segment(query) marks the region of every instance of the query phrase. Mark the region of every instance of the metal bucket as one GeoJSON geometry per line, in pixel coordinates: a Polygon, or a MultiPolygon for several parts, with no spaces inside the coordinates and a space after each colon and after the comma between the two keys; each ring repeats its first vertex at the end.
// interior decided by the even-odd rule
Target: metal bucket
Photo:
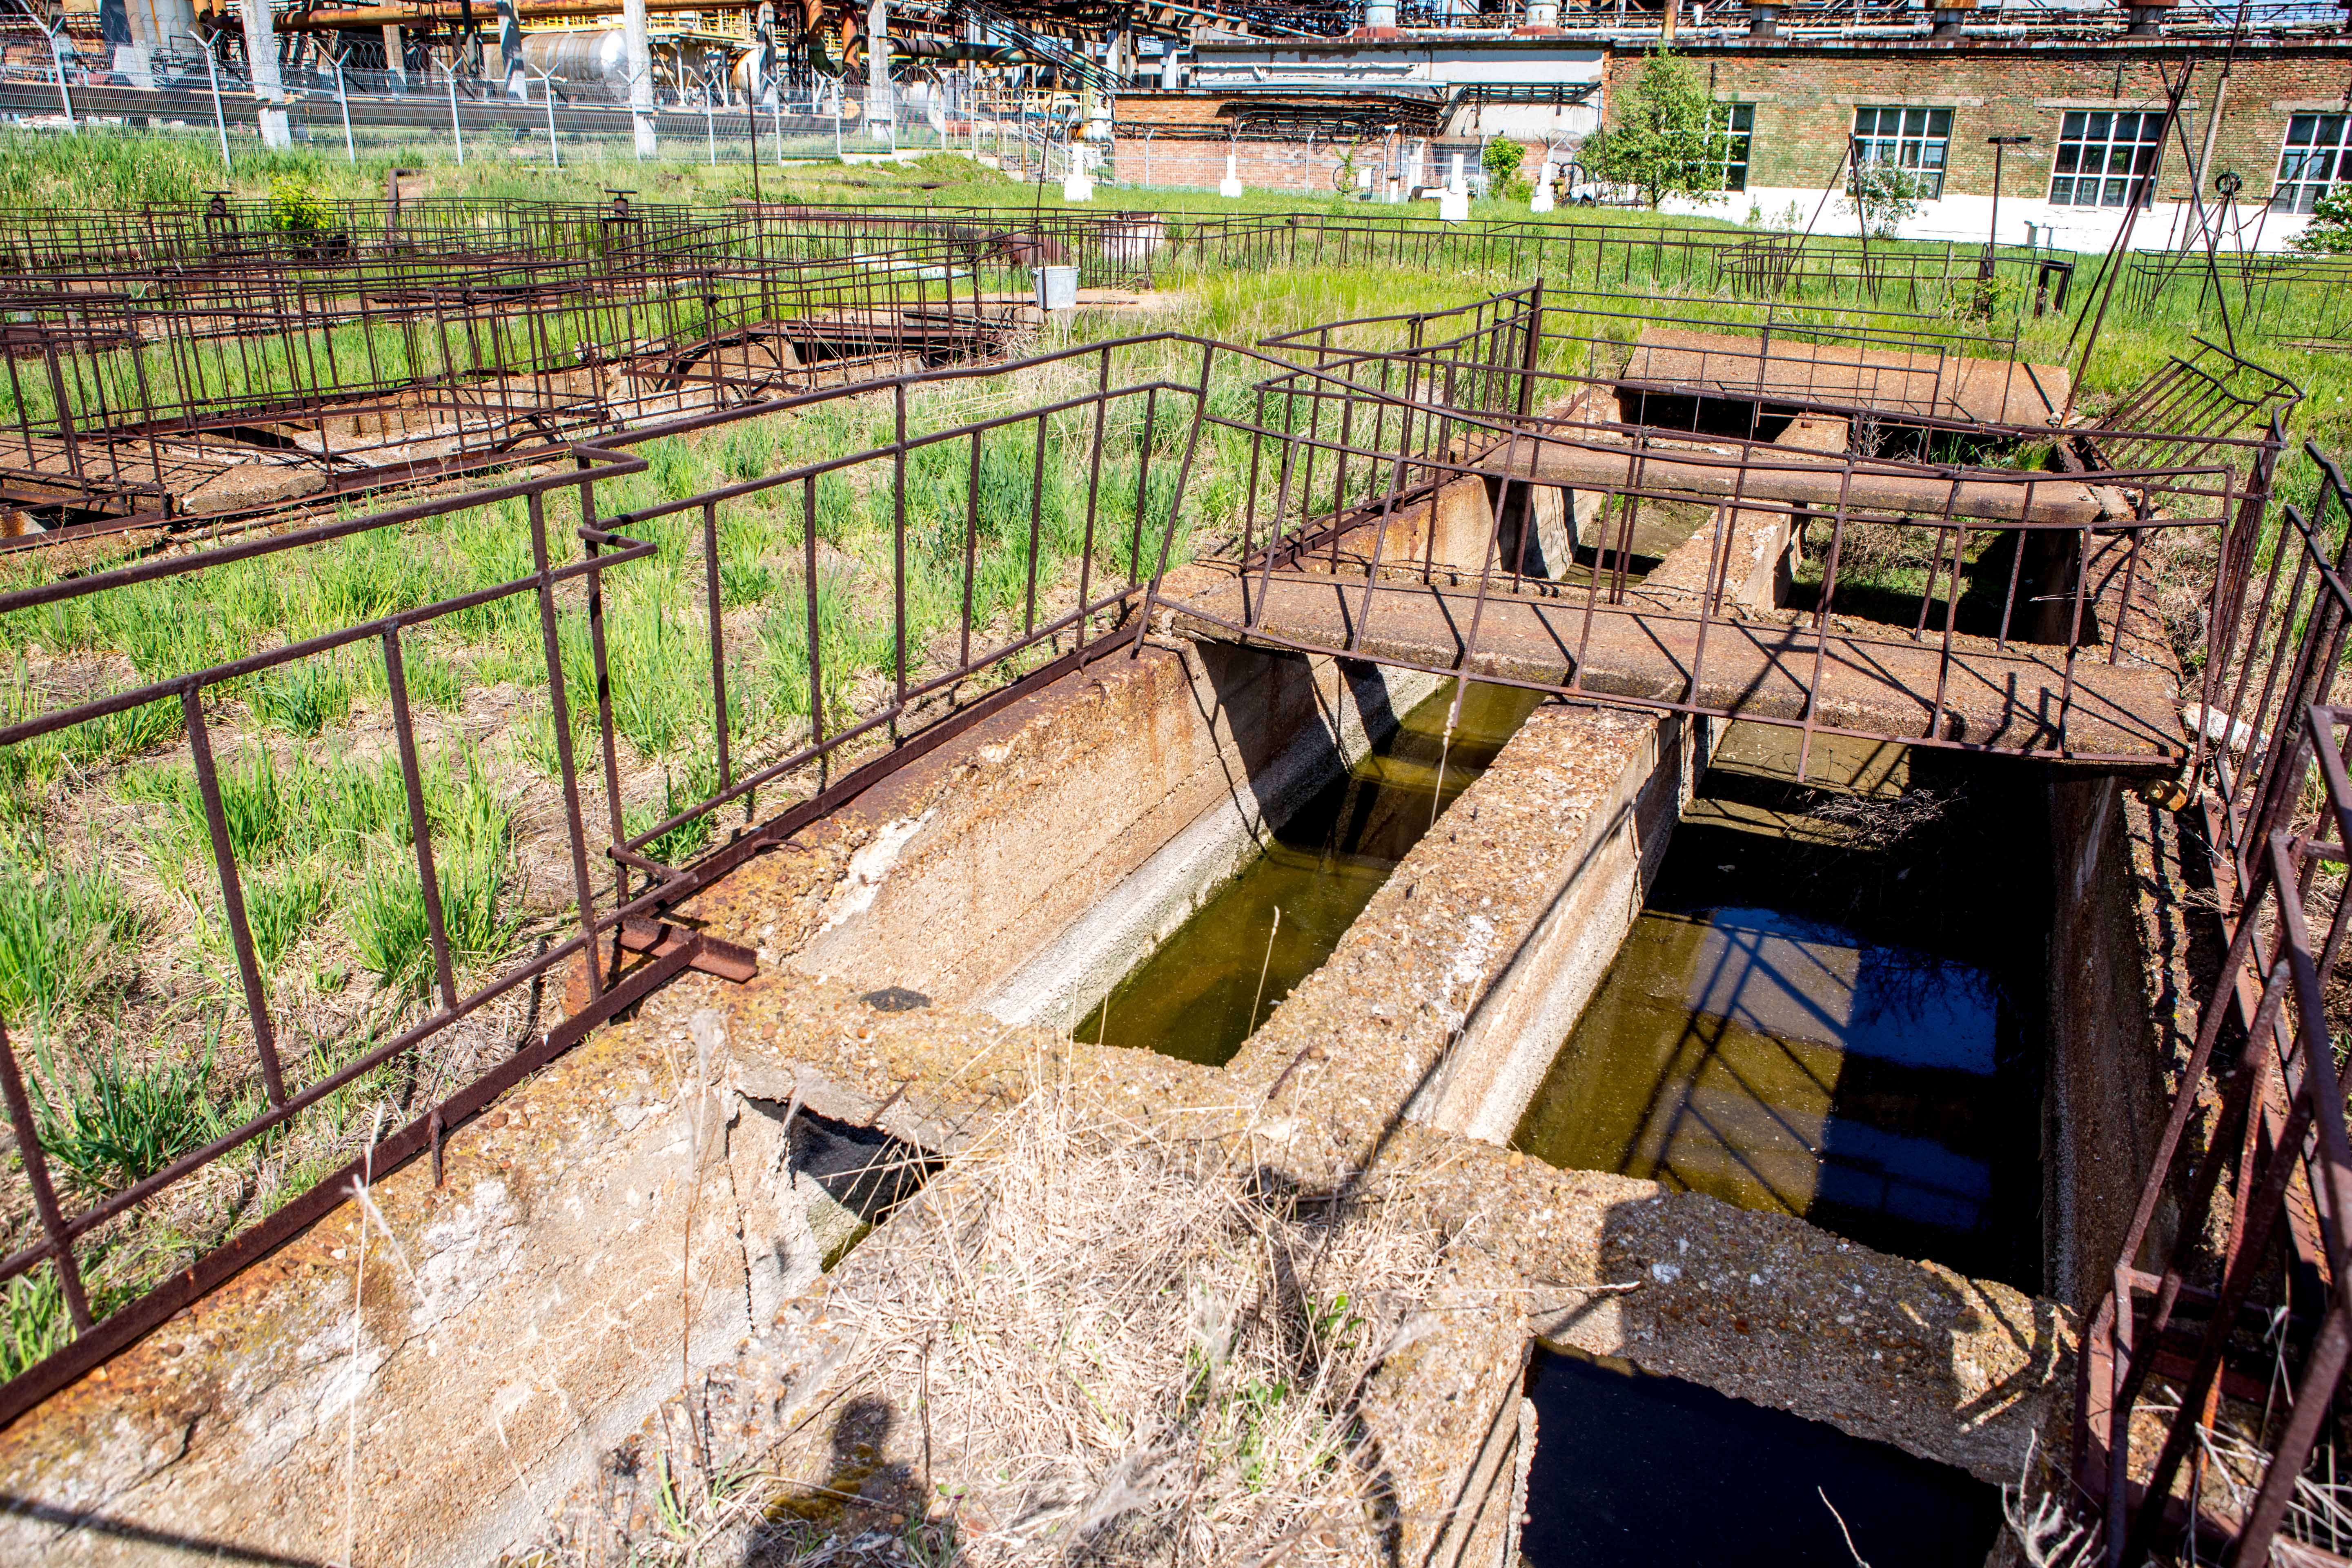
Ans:
{"type": "Polygon", "coordinates": [[[1033,268],[1035,301],[1039,309],[1048,311],[1073,309],[1077,302],[1078,268],[1071,265],[1050,265],[1033,268]]]}

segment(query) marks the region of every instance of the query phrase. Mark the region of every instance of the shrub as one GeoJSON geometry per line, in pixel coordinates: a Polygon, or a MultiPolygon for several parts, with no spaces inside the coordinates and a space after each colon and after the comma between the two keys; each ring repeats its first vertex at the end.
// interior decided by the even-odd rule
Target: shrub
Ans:
{"type": "Polygon", "coordinates": [[[271,181],[268,219],[273,228],[290,234],[308,235],[324,234],[332,225],[332,211],[310,182],[296,174],[281,174],[271,181]]]}
{"type": "Polygon", "coordinates": [[[1927,181],[1896,164],[1880,161],[1864,162],[1852,172],[1845,204],[1856,210],[1862,225],[1872,237],[1890,240],[1896,237],[1902,225],[1916,214],[1921,201],[1928,195],[1927,181]]]}
{"type": "Polygon", "coordinates": [[[1513,199],[1523,199],[1528,192],[1528,183],[1520,178],[1526,150],[1523,144],[1505,137],[1496,137],[1486,142],[1481,154],[1481,164],[1488,179],[1490,195],[1513,199]]]}
{"type": "Polygon", "coordinates": [[[2289,242],[2294,249],[2308,254],[2352,254],[2352,184],[2336,184],[2315,204],[2310,224],[2289,242]]]}

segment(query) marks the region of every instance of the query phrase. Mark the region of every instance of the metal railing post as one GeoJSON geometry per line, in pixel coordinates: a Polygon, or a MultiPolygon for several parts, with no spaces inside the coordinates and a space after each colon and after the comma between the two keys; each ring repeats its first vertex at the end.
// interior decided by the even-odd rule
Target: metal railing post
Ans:
{"type": "Polygon", "coordinates": [[[453,130],[457,163],[461,166],[465,163],[465,153],[456,91],[454,72],[446,72],[445,76],[453,130]]]}
{"type": "Polygon", "coordinates": [[[355,155],[344,75],[341,58],[337,58],[333,62],[336,79],[338,97],[348,163],[355,165],[355,155]]]}

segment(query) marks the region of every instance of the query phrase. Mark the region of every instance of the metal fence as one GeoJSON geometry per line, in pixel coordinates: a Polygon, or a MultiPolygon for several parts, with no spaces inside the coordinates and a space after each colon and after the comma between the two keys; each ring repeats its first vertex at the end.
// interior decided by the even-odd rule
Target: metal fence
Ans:
{"type": "Polygon", "coordinates": [[[1451,311],[1334,324],[1270,344],[1312,357],[1310,366],[1260,384],[1238,552],[1227,579],[1160,599],[1181,620],[1219,636],[1530,686],[1572,697],[1787,725],[1815,734],[1844,734],[2163,769],[2183,762],[2169,678],[2126,676],[2165,639],[2139,593],[2147,536],[2176,528],[2210,535],[2216,558],[2241,578],[2264,505],[2289,397],[2236,407],[2231,418],[2271,417],[2255,436],[2212,425],[2106,432],[2144,461],[2093,473],[1999,467],[1937,438],[2035,446],[2050,438],[2041,419],[1995,422],[1956,405],[1952,370],[1897,333],[1891,366],[1872,363],[1849,326],[1786,347],[1659,343],[1652,359],[1593,364],[1591,326],[1532,289],[1451,311]],[[1660,576],[1633,545],[1643,510],[1696,504],[1708,510],[1696,571],[1660,576]],[[1777,615],[1744,592],[1759,565],[1792,548],[1814,567],[1806,605],[1777,615]],[[1793,409],[1845,421],[1834,450],[1777,442],[1793,409]],[[1860,563],[1864,542],[1920,566],[1925,585],[1891,592],[1860,563]]]}
{"type": "Polygon", "coordinates": [[[30,73],[15,67],[0,80],[0,117],[67,131],[102,125],[211,141],[225,168],[266,142],[265,116],[282,115],[287,138],[333,154],[386,153],[560,167],[563,162],[670,161],[738,164],[940,151],[948,144],[943,121],[898,98],[872,113],[837,91],[797,98],[772,91],[756,102],[721,80],[678,89],[663,83],[642,104],[629,102],[625,84],[566,81],[561,75],[520,74],[512,82],[453,75],[438,68],[398,72],[285,67],[277,93],[261,92],[248,75],[194,51],[181,58],[160,53],[141,79],[93,66],[30,73]]]}
{"type": "Polygon", "coordinates": [[[321,569],[311,553],[389,531],[429,530],[502,506],[522,511],[500,556],[527,559],[522,574],[93,699],[39,701],[0,728],[0,760],[21,769],[32,750],[73,747],[135,717],[152,742],[185,739],[215,883],[205,901],[224,925],[242,1020],[222,1033],[223,1082],[208,1091],[218,1134],[133,1179],[104,1181],[73,1203],[56,1182],[58,1078],[28,1085],[21,1047],[45,1019],[18,1011],[0,1029],[0,1086],[25,1169],[28,1213],[5,1215],[18,1243],[0,1263],[0,1284],[53,1277],[71,1320],[71,1340],[0,1388],[5,1422],[138,1337],[406,1160],[437,1152],[446,1130],[688,965],[745,978],[751,955],[664,921],[664,912],[729,869],[1020,696],[1134,641],[1134,605],[1176,521],[1216,345],[1155,336],[1097,344],[1002,366],[921,373],[716,412],[573,448],[573,468],[435,500],[0,593],[0,617],[66,614],[149,585],[265,562],[277,573],[321,569]],[[367,652],[379,660],[400,781],[383,813],[417,900],[416,1002],[347,1051],[289,1051],[247,905],[255,870],[224,801],[222,742],[234,733],[236,700],[259,681],[293,679],[308,664],[367,652]],[[465,616],[536,623],[536,671],[511,675],[549,724],[564,896],[530,914],[540,951],[469,970],[448,858],[466,852],[430,792],[439,740],[415,719],[410,688],[418,635],[465,616]],[[89,1258],[215,1162],[263,1149],[356,1092],[383,1101],[400,1124],[338,1142],[342,1163],[163,1274],[99,1299],[88,1286],[89,1258]],[[615,516],[605,488],[648,467],[627,447],[761,416],[814,413],[841,398],[880,395],[895,409],[893,439],[615,516]],[[824,529],[845,494],[887,494],[887,578],[860,598],[882,652],[875,668],[833,668],[844,611],[824,529]],[[624,774],[628,714],[683,683],[708,707],[716,772],[682,796],[624,774]],[[661,574],[689,599],[697,646],[651,689],[618,658],[607,608],[610,579],[631,571],[661,574]],[[799,557],[796,601],[753,634],[730,625],[721,532],[747,521],[786,539],[799,557]],[[449,1044],[469,1017],[571,973],[584,986],[567,1017],[491,1047],[449,1044]],[[770,724],[746,727],[740,700],[751,642],[799,649],[770,724]],[[926,423],[925,399],[977,381],[1000,410],[974,422],[926,423]],[[261,1109],[241,1113],[236,1086],[257,1080],[261,1109]],[[1196,359],[1198,377],[1169,379],[1165,367],[1196,359]],[[559,514],[572,496],[579,517],[566,542],[559,514]]]}
{"type": "Polygon", "coordinates": [[[2342,1499],[2341,1402],[2352,1334],[2352,1156],[2340,1071],[2345,1025],[2336,983],[2352,904],[2340,896],[2352,827],[2352,713],[2334,700],[2352,615],[2352,489],[2333,460],[2308,446],[2320,482],[2313,512],[2284,505],[2256,597],[2229,611],[2230,717],[2205,709],[2200,766],[2227,946],[2106,1292],[2091,1318],[2078,1362],[2071,1478],[2091,1507],[2082,1552],[2121,1568],[2159,1554],[2233,1564],[2341,1561],[2352,1540],[2342,1499]]]}

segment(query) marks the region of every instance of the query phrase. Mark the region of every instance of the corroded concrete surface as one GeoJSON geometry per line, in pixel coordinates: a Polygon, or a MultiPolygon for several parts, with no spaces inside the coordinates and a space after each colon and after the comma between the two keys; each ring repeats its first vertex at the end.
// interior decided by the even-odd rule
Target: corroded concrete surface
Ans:
{"type": "MultiPolygon", "coordinates": [[[[1913,640],[1898,628],[1837,617],[1825,638],[1791,613],[1726,610],[1709,621],[1654,612],[1676,606],[1633,594],[1623,605],[1491,591],[1486,595],[1434,585],[1381,584],[1366,613],[1364,584],[1319,574],[1280,573],[1251,580],[1252,609],[1268,639],[1290,647],[1357,650],[1364,656],[1545,684],[1564,683],[1573,669],[1594,696],[1688,702],[1743,715],[1794,720],[1804,718],[1821,657],[1816,723],[1897,738],[1935,736],[2006,749],[2060,745],[2061,697],[2071,696],[2063,739],[2071,754],[2168,768],[2186,752],[2177,717],[2177,681],[2163,668],[2084,658],[2069,662],[2063,649],[1954,635],[1948,668],[1938,638],[1913,640]]],[[[1232,576],[1163,599],[1172,626],[1205,637],[1228,637],[1245,621],[1241,584],[1232,576]]]]}
{"type": "MultiPolygon", "coordinates": [[[[1197,879],[1213,886],[1254,845],[1394,721],[1387,680],[1368,667],[1346,672],[1328,659],[1253,658],[1226,647],[1183,645],[1111,654],[1083,673],[1007,710],[964,739],[888,781],[839,815],[856,840],[840,883],[830,892],[794,961],[810,971],[844,976],[868,989],[902,985],[940,1001],[976,1002],[1008,984],[1181,832],[1208,817],[1214,830],[1197,879]]],[[[1082,1015],[1166,922],[1147,920],[1124,951],[1071,958],[1070,966],[1100,971],[1076,990],[1014,1014],[1068,1022],[1082,1015]]],[[[1190,900],[1179,888],[1172,901],[1179,921],[1190,900]]]]}
{"type": "MultiPolygon", "coordinates": [[[[37,1510],[0,1521],[0,1554],[16,1561],[147,1562],[159,1538],[328,1562],[467,1563],[528,1542],[553,1517],[626,1522],[649,1482],[616,1472],[614,1454],[677,1441],[660,1413],[680,1392],[732,1419],[743,1452],[785,1452],[799,1418],[856,1371],[848,1353],[813,1332],[830,1292],[866,1289],[889,1258],[922,1256],[917,1205],[808,1290],[807,1235],[777,1128],[791,1101],[952,1153],[1046,1078],[1131,1117],[1138,1136],[1201,1140],[1307,1194],[1344,1194],[1376,1177],[1404,1192],[1458,1269],[1445,1334],[1384,1374],[1365,1417],[1391,1434],[1390,1481],[1432,1532],[1467,1520],[1478,1552],[1497,1538],[1486,1504],[1511,1468],[1503,1433],[1528,1328],[2000,1479],[2011,1476],[2065,1385],[2073,1331],[2060,1308],[1866,1249],[1803,1225],[1604,1173],[1567,1172],[1409,1121],[1404,1108],[1441,1073],[1470,987],[1439,984],[1462,964],[1491,982],[1501,955],[1476,955],[1517,868],[1486,859],[1479,824],[1513,810],[1563,831],[1612,799],[1652,720],[1594,714],[1596,756],[1545,761],[1546,779],[1491,770],[1424,842],[1444,873],[1424,879],[1410,857],[1326,969],[1293,994],[1228,1071],[1087,1046],[950,1005],[883,1014],[858,999],[866,985],[775,963],[741,987],[689,975],[450,1137],[443,1185],[421,1161],[376,1183],[362,1273],[359,1209],[350,1208],[0,1436],[0,1489],[37,1510]],[[688,1021],[702,1007],[720,1016],[700,1047],[688,1021]],[[1468,1513],[1423,1504],[1475,1494],[1468,1513]]],[[[1024,715],[978,728],[849,815],[759,860],[700,901],[696,915],[720,934],[785,953],[824,923],[857,853],[930,802],[1013,789],[1081,729],[1099,721],[1083,681],[1024,715]]]]}

